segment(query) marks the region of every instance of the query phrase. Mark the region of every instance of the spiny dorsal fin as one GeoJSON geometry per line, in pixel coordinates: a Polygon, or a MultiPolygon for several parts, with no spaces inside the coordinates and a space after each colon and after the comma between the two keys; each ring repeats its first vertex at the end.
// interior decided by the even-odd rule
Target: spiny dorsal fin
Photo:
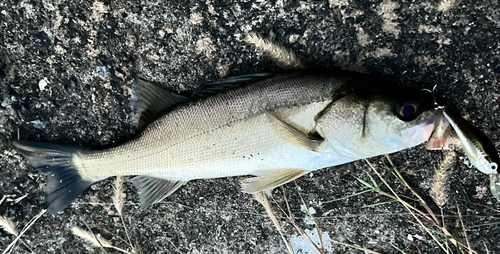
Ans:
{"type": "Polygon", "coordinates": [[[254,82],[260,80],[262,80],[274,75],[274,73],[256,73],[254,74],[250,74],[230,77],[213,81],[205,84],[201,86],[195,90],[192,96],[194,98],[202,98],[216,94],[235,86],[250,82],[254,82]]]}
{"type": "Polygon", "coordinates": [[[270,112],[266,112],[274,131],[277,136],[286,142],[299,146],[312,151],[317,151],[324,139],[320,137],[311,137],[285,122],[279,118],[274,114],[270,112]]]}
{"type": "Polygon", "coordinates": [[[175,181],[146,176],[141,175],[134,177],[131,181],[136,188],[138,189],[141,206],[140,205],[141,209],[145,209],[151,205],[159,202],[174,192],[180,187],[187,182],[181,181],[175,181]]]}
{"type": "Polygon", "coordinates": [[[170,109],[177,105],[187,102],[189,98],[166,90],[157,85],[139,78],[136,78],[132,84],[132,96],[131,103],[133,124],[140,129],[157,118],[165,113],[170,109]]]}
{"type": "Polygon", "coordinates": [[[269,170],[257,175],[257,177],[249,178],[242,180],[242,192],[249,193],[253,194],[258,192],[267,190],[271,190],[279,186],[289,182],[298,178],[305,174],[311,172],[307,170],[293,169],[279,169],[275,170],[269,170]]]}
{"type": "Polygon", "coordinates": [[[178,105],[194,99],[198,99],[213,95],[238,85],[249,82],[253,82],[267,78],[273,75],[273,73],[257,73],[255,74],[241,75],[218,80],[203,85],[196,89],[190,97],[183,96],[166,90],[159,86],[151,82],[146,81],[140,78],[136,78],[132,84],[132,98],[131,103],[133,124],[137,127],[141,129],[151,122],[167,112],[170,109],[178,105]]]}

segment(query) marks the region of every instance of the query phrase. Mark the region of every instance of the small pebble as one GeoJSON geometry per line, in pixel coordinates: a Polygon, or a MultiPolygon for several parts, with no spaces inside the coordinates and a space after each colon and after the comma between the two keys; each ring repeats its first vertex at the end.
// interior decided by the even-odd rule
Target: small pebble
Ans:
{"type": "Polygon", "coordinates": [[[44,79],[40,80],[38,84],[40,91],[44,91],[45,89],[45,88],[48,84],[47,78],[42,78],[44,79]]]}

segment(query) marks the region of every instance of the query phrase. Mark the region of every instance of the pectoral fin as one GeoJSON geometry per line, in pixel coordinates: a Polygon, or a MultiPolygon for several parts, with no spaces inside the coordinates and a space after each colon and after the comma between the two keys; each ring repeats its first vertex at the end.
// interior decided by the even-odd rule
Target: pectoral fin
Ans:
{"type": "Polygon", "coordinates": [[[151,205],[159,202],[174,192],[180,187],[187,182],[181,181],[174,181],[141,175],[134,178],[131,181],[136,188],[138,189],[141,206],[141,209],[145,209],[151,205]]]}
{"type": "Polygon", "coordinates": [[[271,124],[277,136],[286,142],[294,144],[312,151],[316,151],[321,144],[325,140],[320,137],[312,137],[304,133],[287,123],[280,119],[272,113],[267,112],[271,124]]]}
{"type": "Polygon", "coordinates": [[[266,190],[270,190],[296,179],[300,177],[305,174],[311,172],[307,170],[293,169],[279,169],[277,170],[273,170],[267,171],[252,178],[248,178],[242,181],[242,191],[246,193],[255,193],[266,190]]]}

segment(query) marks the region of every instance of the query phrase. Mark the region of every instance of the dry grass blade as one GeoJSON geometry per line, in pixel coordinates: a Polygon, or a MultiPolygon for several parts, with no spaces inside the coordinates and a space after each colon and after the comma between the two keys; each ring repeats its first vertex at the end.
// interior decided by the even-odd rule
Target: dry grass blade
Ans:
{"type": "Polygon", "coordinates": [[[12,235],[17,236],[19,232],[18,231],[16,224],[11,220],[9,218],[1,217],[0,218],[0,228],[1,228],[8,233],[12,235]]]}
{"type": "Polygon", "coordinates": [[[292,247],[291,247],[283,233],[282,228],[277,218],[276,217],[274,212],[269,201],[265,192],[259,192],[255,194],[254,193],[254,198],[264,207],[271,220],[278,231],[287,248],[287,249],[290,254],[294,254],[292,247]]]}
{"type": "Polygon", "coordinates": [[[31,226],[46,212],[46,210],[42,210],[41,212],[31,219],[28,223],[21,231],[11,243],[7,247],[2,253],[3,254],[8,253],[12,250],[15,245],[31,226]]]}
{"type": "Polygon", "coordinates": [[[314,248],[318,253],[324,254],[326,253],[323,241],[323,234],[321,230],[318,226],[314,218],[307,207],[303,198],[300,192],[300,188],[294,180],[297,192],[301,199],[303,204],[306,209],[306,212],[311,219],[315,225],[315,228],[317,233],[320,246],[318,246],[308,233],[295,222],[295,218],[291,210],[291,208],[286,195],[285,189],[281,186],[282,191],[284,200],[286,204],[288,213],[283,209],[273,197],[274,202],[275,202],[280,210],[286,217],[291,225],[298,231],[302,238],[302,239],[306,240],[310,247],[314,248]]]}
{"type": "MultiPolygon", "coordinates": [[[[17,236],[19,235],[19,232],[17,226],[15,222],[8,218],[2,217],[0,217],[0,228],[1,228],[8,233],[12,235],[17,236]]],[[[25,242],[22,239],[18,240],[28,249],[32,252],[33,252],[26,242],[25,244],[25,242]]]]}
{"type": "MultiPolygon", "coordinates": [[[[285,212],[282,207],[278,205],[281,211],[286,217],[291,225],[297,230],[303,239],[307,239],[309,245],[316,249],[319,253],[326,253],[323,251],[317,246],[308,234],[307,234],[303,228],[299,227],[295,221],[295,218],[291,210],[291,208],[286,195],[285,189],[282,186],[281,188],[283,195],[283,197],[286,203],[288,213],[285,212]]],[[[321,241],[321,245],[323,246],[321,236],[321,232],[320,230],[316,231],[318,232],[319,240],[321,241]]],[[[315,224],[314,218],[310,217],[314,222],[315,224]]],[[[274,201],[275,203],[279,203],[275,200],[274,201]]],[[[307,205],[306,207],[305,205],[306,209],[307,211],[307,205]]],[[[296,186],[298,185],[295,182],[296,186]]]]}
{"type": "Polygon", "coordinates": [[[248,33],[245,39],[247,43],[253,45],[257,48],[261,49],[264,52],[270,55],[273,59],[277,61],[280,66],[286,69],[297,69],[304,68],[305,66],[300,59],[294,52],[269,40],[264,39],[256,34],[254,33],[248,33]]]}
{"type": "Polygon", "coordinates": [[[169,238],[165,236],[165,238],[175,249],[179,254],[184,254],[169,238]]]}
{"type": "Polygon", "coordinates": [[[114,194],[112,198],[113,202],[113,204],[119,215],[128,241],[129,246],[133,249],[134,249],[134,245],[132,243],[131,238],[130,236],[123,217],[123,206],[125,194],[123,190],[123,177],[118,175],[115,179],[114,192],[114,194]]]}
{"type": "MultiPolygon", "coordinates": [[[[432,210],[430,208],[420,195],[406,182],[401,174],[394,165],[392,161],[388,155],[386,155],[386,157],[394,169],[394,171],[407,188],[419,199],[421,205],[427,210],[427,211],[432,217],[434,219],[429,221],[434,224],[434,226],[438,227],[449,239],[456,247],[461,246],[465,248],[468,248],[468,250],[473,252],[474,253],[478,253],[466,246],[462,243],[455,239],[451,233],[443,226],[439,225],[439,221],[432,210]]],[[[420,215],[425,215],[422,213],[420,213],[420,215]]],[[[452,162],[450,162],[451,166],[452,162]]]]}
{"type": "MultiPolygon", "coordinates": [[[[294,181],[296,188],[298,194],[300,198],[302,203],[305,208],[307,214],[311,219],[313,222],[318,233],[319,237],[320,246],[317,246],[311,238],[310,238],[308,234],[305,234],[309,240],[310,243],[317,249],[319,253],[326,253],[322,237],[322,231],[317,224],[316,221],[313,216],[310,212],[299,190],[300,190],[300,188],[296,182],[297,181],[294,181]]],[[[288,208],[290,213],[292,213],[291,212],[290,208],[288,208]]]]}
{"type": "Polygon", "coordinates": [[[16,203],[17,204],[18,203],[28,196],[29,195],[27,192],[26,194],[20,197],[13,200],[15,204],[16,203]]]}
{"type": "Polygon", "coordinates": [[[105,239],[96,237],[93,233],[82,229],[78,227],[72,227],[71,231],[72,231],[73,235],[77,236],[85,240],[96,247],[105,248],[111,248],[127,254],[132,254],[132,253],[118,247],[114,246],[113,246],[111,242],[105,239]]]}
{"type": "Polygon", "coordinates": [[[417,221],[420,226],[425,229],[425,230],[433,239],[446,253],[450,253],[447,245],[443,246],[443,245],[431,231],[423,223],[411,210],[417,211],[419,215],[424,217],[437,228],[442,231],[448,240],[458,247],[462,247],[466,248],[473,253],[478,253],[476,252],[454,238],[452,234],[443,226],[440,225],[438,220],[433,212],[426,203],[421,197],[406,181],[401,174],[396,168],[393,163],[388,156],[386,156],[392,167],[394,171],[393,171],[404,185],[407,188],[419,199],[420,205],[422,205],[432,217],[431,219],[422,212],[416,209],[412,206],[400,198],[400,196],[390,187],[382,176],[375,169],[373,165],[369,161],[365,159],[367,163],[371,168],[384,183],[395,197],[397,198],[400,203],[404,205],[407,210],[409,210],[412,215],[417,221]]]}
{"type": "MultiPolygon", "coordinates": [[[[445,218],[444,213],[442,208],[440,208],[441,214],[441,216],[443,228],[445,228],[445,218]]],[[[449,249],[448,241],[445,241],[445,245],[446,249],[449,249]]],[[[446,234],[445,232],[442,233],[446,234]]]]}
{"type": "Polygon", "coordinates": [[[449,179],[449,175],[448,170],[455,162],[456,157],[454,152],[450,151],[444,151],[444,156],[443,160],[440,164],[434,176],[430,194],[436,204],[441,208],[445,205],[448,199],[449,183],[448,184],[449,179]]]}
{"type": "MultiPolygon", "coordinates": [[[[430,208],[425,201],[406,181],[402,175],[399,171],[395,166],[392,161],[388,155],[385,156],[393,168],[400,181],[402,181],[405,187],[409,189],[412,193],[414,195],[417,197],[421,205],[426,209],[427,213],[431,215],[433,219],[433,223],[437,226],[439,226],[440,220],[436,217],[434,213],[430,208]]],[[[380,176],[376,170],[372,167],[373,170],[380,176]]],[[[391,189],[391,192],[396,193],[390,188],[388,189],[391,189]]],[[[397,198],[401,200],[399,197],[397,198]]]]}
{"type": "Polygon", "coordinates": [[[490,253],[488,248],[487,247],[486,243],[483,242],[483,244],[485,248],[486,254],[489,254],[490,253]]]}
{"type": "Polygon", "coordinates": [[[77,236],[85,240],[93,245],[97,247],[106,248],[113,248],[113,245],[108,240],[104,239],[97,239],[97,237],[92,233],[88,231],[82,229],[78,227],[72,227],[71,230],[73,235],[77,236]]]}
{"type": "Polygon", "coordinates": [[[446,12],[450,11],[450,10],[455,8],[459,5],[460,1],[461,0],[442,0],[437,8],[438,10],[442,12],[446,12]]]}
{"type": "MultiPolygon", "coordinates": [[[[399,197],[398,195],[390,186],[386,181],[369,161],[365,159],[365,161],[370,167],[384,183],[389,190],[391,191],[392,195],[398,199],[410,213],[414,218],[424,229],[433,239],[438,245],[445,253],[449,253],[447,249],[445,247],[436,237],[423,223],[416,215],[406,202],[399,197]]],[[[391,163],[392,165],[392,161],[390,161],[391,163]]]]}
{"type": "Polygon", "coordinates": [[[458,204],[455,206],[457,206],[457,210],[461,224],[463,230],[464,236],[466,240],[469,254],[472,254],[473,252],[471,248],[467,233],[466,234],[466,229],[463,222],[462,215],[459,208],[458,204]]]}
{"type": "Polygon", "coordinates": [[[123,192],[123,177],[119,176],[118,175],[115,179],[114,194],[112,198],[114,206],[120,216],[122,216],[122,214],[124,199],[122,198],[126,195],[123,192]]]}

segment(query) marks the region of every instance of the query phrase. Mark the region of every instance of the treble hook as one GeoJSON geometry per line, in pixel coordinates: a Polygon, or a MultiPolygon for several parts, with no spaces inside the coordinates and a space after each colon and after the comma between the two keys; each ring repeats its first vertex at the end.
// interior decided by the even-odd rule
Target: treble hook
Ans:
{"type": "Polygon", "coordinates": [[[435,91],[437,87],[437,85],[435,85],[432,90],[432,91],[426,88],[420,90],[420,92],[425,91],[431,93],[431,94],[433,98],[435,109],[436,110],[441,110],[445,108],[445,106],[443,105],[439,105],[436,99],[435,95],[435,91]]]}

